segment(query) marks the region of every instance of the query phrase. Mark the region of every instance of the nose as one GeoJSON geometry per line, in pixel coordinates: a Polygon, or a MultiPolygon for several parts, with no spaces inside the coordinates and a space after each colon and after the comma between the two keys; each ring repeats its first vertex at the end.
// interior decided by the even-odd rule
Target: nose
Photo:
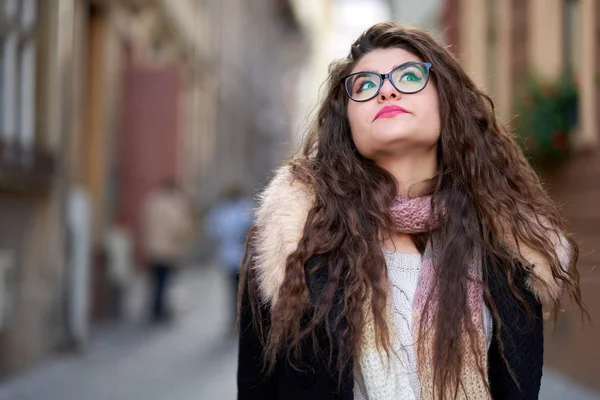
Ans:
{"type": "Polygon", "coordinates": [[[400,96],[400,92],[397,91],[393,86],[389,80],[390,79],[384,79],[382,86],[379,93],[378,98],[381,101],[383,101],[391,99],[398,99],[400,96]]]}

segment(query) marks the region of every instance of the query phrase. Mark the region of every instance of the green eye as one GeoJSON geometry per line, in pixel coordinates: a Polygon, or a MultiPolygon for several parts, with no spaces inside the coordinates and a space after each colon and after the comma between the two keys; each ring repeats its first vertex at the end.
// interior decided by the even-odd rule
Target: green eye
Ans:
{"type": "Polygon", "coordinates": [[[403,74],[400,79],[401,82],[420,82],[422,78],[413,72],[407,72],[403,74]]]}
{"type": "Polygon", "coordinates": [[[362,92],[362,91],[371,89],[376,88],[376,84],[372,81],[368,80],[365,80],[360,86],[357,92],[358,93],[362,92]]]}

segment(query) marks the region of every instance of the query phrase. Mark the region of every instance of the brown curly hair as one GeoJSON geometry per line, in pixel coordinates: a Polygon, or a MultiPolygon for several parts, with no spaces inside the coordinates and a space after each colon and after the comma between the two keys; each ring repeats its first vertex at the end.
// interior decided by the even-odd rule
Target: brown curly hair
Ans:
{"type": "MultiPolygon", "coordinates": [[[[437,153],[438,170],[429,184],[433,210],[442,223],[439,232],[441,253],[436,263],[436,274],[432,293],[436,293],[438,302],[427,302],[426,309],[435,305],[433,362],[435,393],[439,399],[460,389],[463,346],[459,344],[463,325],[472,336],[476,330],[470,318],[466,295],[469,265],[476,247],[499,262],[483,263],[484,275],[494,268],[503,270],[513,294],[527,306],[517,293],[515,281],[525,263],[515,263],[520,251],[507,251],[505,237],[535,249],[546,259],[555,278],[575,302],[583,309],[577,269],[578,246],[566,232],[565,237],[571,248],[569,265],[562,267],[552,238],[566,230],[556,206],[545,192],[539,180],[508,131],[497,121],[492,100],[474,84],[451,53],[424,31],[406,28],[393,23],[380,23],[367,30],[353,44],[347,57],[330,65],[326,93],[305,142],[302,154],[289,162],[295,178],[315,188],[315,203],[308,215],[303,234],[296,251],[287,258],[285,278],[273,309],[265,347],[265,362],[269,372],[281,356],[292,362],[303,339],[312,336],[318,327],[325,327],[330,343],[340,350],[332,366],[340,373],[360,352],[362,342],[361,331],[364,324],[364,304],[370,304],[375,323],[377,343],[390,352],[390,338],[385,316],[389,285],[385,260],[382,249],[382,235],[392,230],[389,211],[398,191],[397,183],[392,175],[359,154],[353,143],[347,112],[348,99],[340,82],[363,56],[375,49],[401,48],[434,65],[431,76],[439,96],[441,129],[437,153]],[[327,281],[317,299],[310,304],[306,302],[306,275],[321,270],[326,271],[327,281]],[[339,292],[343,293],[339,315],[332,321],[329,317],[339,292]],[[308,324],[300,323],[308,311],[310,316],[308,324]],[[310,258],[310,271],[305,269],[310,258]]],[[[249,288],[253,286],[252,262],[253,234],[247,242],[249,288]]],[[[484,286],[484,296],[499,327],[499,317],[488,289],[484,286]]],[[[422,251],[426,237],[415,237],[416,246],[422,251]]],[[[483,376],[487,366],[478,366],[483,376]]],[[[424,350],[419,344],[417,350],[421,355],[424,350]]]]}

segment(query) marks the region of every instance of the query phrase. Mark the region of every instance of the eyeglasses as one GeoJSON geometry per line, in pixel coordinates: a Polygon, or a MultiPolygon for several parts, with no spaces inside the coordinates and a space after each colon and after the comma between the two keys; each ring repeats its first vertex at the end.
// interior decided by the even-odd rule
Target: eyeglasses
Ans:
{"type": "Polygon", "coordinates": [[[378,95],[386,77],[398,92],[405,94],[411,94],[419,92],[425,88],[429,80],[430,72],[432,64],[427,62],[407,62],[395,68],[387,74],[381,74],[374,72],[359,72],[351,74],[341,79],[341,84],[343,84],[346,92],[350,99],[356,102],[364,102],[372,99],[378,95]]]}

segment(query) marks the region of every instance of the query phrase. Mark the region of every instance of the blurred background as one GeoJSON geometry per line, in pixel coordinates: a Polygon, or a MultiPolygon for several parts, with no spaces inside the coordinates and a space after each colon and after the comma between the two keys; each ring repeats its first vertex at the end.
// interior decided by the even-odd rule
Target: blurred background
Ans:
{"type": "Polygon", "coordinates": [[[600,153],[598,149],[600,46],[600,3],[592,0],[0,0],[0,400],[151,399],[235,399],[236,350],[233,322],[237,262],[256,194],[285,157],[297,149],[332,59],[344,56],[354,38],[373,23],[391,19],[430,30],[454,52],[470,75],[494,100],[501,119],[512,126],[550,192],[559,203],[581,248],[580,269],[583,294],[591,313],[591,321],[582,324],[580,313],[566,311],[555,326],[549,321],[541,399],[600,399],[600,345],[597,326],[600,309],[600,254],[600,153]]]}

